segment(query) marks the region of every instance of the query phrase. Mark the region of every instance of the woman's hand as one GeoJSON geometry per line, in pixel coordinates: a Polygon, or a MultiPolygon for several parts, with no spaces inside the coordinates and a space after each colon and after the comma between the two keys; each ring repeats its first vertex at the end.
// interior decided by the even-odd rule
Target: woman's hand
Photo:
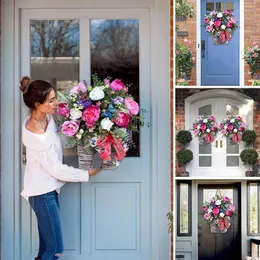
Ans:
{"type": "Polygon", "coordinates": [[[91,168],[87,171],[89,172],[89,176],[92,176],[96,175],[102,171],[99,169],[91,168]]]}

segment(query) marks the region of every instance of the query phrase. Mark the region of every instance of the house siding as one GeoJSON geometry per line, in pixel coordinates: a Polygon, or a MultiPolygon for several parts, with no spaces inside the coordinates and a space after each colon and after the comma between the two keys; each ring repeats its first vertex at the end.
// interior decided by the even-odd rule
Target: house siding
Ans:
{"type": "MultiPolygon", "coordinates": [[[[253,42],[258,42],[260,45],[260,1],[244,0],[244,47],[246,48],[252,46],[253,42]]],[[[184,38],[188,38],[191,42],[191,46],[196,58],[196,51],[195,53],[196,43],[196,0],[188,0],[193,6],[195,13],[194,18],[187,18],[187,21],[176,22],[176,24],[179,28],[180,31],[188,31],[189,34],[188,37],[176,37],[178,42],[182,42],[184,38]]],[[[252,85],[249,81],[251,79],[248,73],[249,69],[249,65],[245,64],[244,78],[244,82],[245,86],[252,85]]],[[[191,80],[191,85],[197,85],[196,76],[196,68],[194,67],[192,71],[191,80]]],[[[240,61],[243,62],[245,61],[240,61]]]]}

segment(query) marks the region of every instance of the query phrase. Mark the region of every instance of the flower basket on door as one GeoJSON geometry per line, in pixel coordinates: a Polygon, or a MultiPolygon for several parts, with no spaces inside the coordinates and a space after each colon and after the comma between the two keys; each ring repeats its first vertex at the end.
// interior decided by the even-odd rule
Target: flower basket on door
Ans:
{"type": "Polygon", "coordinates": [[[138,115],[139,111],[139,106],[128,93],[128,86],[124,85],[122,81],[118,79],[113,80],[111,83],[109,79],[102,81],[95,75],[93,77],[93,86],[80,83],[69,91],[71,92],[64,95],[59,93],[62,100],[58,107],[57,113],[60,130],[62,134],[70,138],[70,142],[77,147],[78,159],[80,168],[87,169],[93,164],[93,160],[98,156],[102,163],[102,168],[107,169],[113,169],[117,167],[119,163],[125,156],[131,142],[131,132],[138,130],[143,123],[141,119],[138,115]]]}

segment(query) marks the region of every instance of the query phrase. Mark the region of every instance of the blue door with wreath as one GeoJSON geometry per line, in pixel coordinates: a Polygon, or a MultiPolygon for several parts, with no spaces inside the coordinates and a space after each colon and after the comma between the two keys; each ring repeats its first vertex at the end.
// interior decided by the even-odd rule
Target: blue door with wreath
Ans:
{"type": "MultiPolygon", "coordinates": [[[[210,85],[219,86],[239,85],[239,14],[239,0],[204,0],[201,4],[201,76],[201,85],[210,85]],[[217,20],[213,18],[208,20],[206,25],[205,22],[205,14],[209,15],[214,10],[218,16],[218,20],[222,19],[226,16],[231,17],[233,13],[232,23],[226,24],[221,28],[232,28],[231,39],[229,39],[229,35],[222,33],[218,36],[211,35],[208,31],[214,30],[214,26],[210,20],[217,20]],[[226,10],[229,10],[231,14],[225,13],[226,10]],[[238,26],[234,31],[234,24],[238,26]],[[207,24],[209,27],[205,28],[207,24]],[[219,12],[223,13],[218,14],[219,12]]],[[[216,26],[221,26],[219,22],[216,26]]]]}

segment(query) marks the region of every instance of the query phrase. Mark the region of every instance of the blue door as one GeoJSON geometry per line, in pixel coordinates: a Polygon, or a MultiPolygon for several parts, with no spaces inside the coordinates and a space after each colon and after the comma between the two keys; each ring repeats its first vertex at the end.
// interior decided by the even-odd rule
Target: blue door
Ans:
{"type": "Polygon", "coordinates": [[[221,85],[219,86],[239,85],[239,27],[232,33],[232,37],[230,41],[226,44],[220,44],[213,42],[213,38],[206,30],[204,26],[204,22],[205,14],[208,14],[212,11],[221,11],[230,10],[233,14],[239,26],[239,0],[203,0],[201,3],[201,85],[215,85],[213,86],[221,85]]]}

